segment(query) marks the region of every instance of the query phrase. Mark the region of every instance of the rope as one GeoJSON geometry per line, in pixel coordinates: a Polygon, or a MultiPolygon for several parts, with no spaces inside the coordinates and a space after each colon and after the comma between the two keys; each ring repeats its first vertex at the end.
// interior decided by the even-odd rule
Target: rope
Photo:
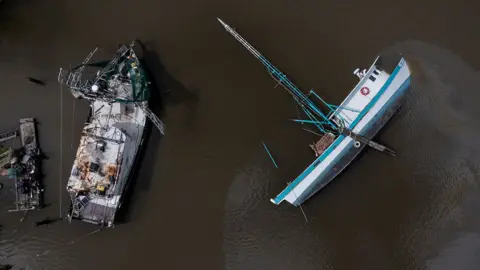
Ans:
{"type": "MultiPolygon", "coordinates": [[[[303,215],[306,222],[307,224],[308,222],[308,220],[306,215],[305,212],[304,212],[302,207],[300,203],[299,205],[300,209],[303,215]]],[[[296,194],[294,189],[292,189],[292,190],[294,194],[298,201],[298,196],[296,194]]]]}
{"type": "Polygon", "coordinates": [[[292,99],[292,101],[294,105],[297,115],[298,120],[299,119],[301,118],[299,109],[297,103],[297,102],[299,102],[294,99],[296,98],[292,99]]]}
{"type": "Polygon", "coordinates": [[[63,88],[61,83],[60,86],[60,156],[59,177],[59,217],[62,218],[62,190],[63,164],[63,88]]]}
{"type": "Polygon", "coordinates": [[[98,229],[87,234],[81,236],[67,243],[67,245],[73,244],[77,241],[84,238],[92,235],[96,233],[101,231],[103,228],[103,227],[99,229],[98,229]]]}

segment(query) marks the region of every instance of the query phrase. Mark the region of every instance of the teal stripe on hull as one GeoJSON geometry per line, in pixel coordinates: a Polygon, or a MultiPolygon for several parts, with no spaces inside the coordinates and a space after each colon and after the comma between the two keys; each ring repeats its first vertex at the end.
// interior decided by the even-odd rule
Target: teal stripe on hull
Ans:
{"type": "MultiPolygon", "coordinates": [[[[279,204],[303,179],[313,171],[318,164],[322,161],[345,139],[345,135],[339,135],[337,139],[327,148],[325,152],[321,155],[301,174],[276,197],[273,201],[275,204],[279,204]]],[[[398,74],[398,73],[405,63],[403,57],[402,59],[385,83],[374,98],[372,100],[362,111],[359,115],[352,123],[348,128],[352,130],[365,115],[375,104],[378,100],[384,93],[391,84],[398,74]]]]}
{"type": "MultiPolygon", "coordinates": [[[[363,144],[361,149],[353,148],[353,141],[346,146],[346,147],[342,154],[338,156],[314,182],[309,186],[311,186],[310,190],[318,189],[313,192],[308,191],[308,189],[303,193],[304,195],[300,195],[297,200],[291,205],[298,206],[316,193],[322,189],[328,184],[349,165],[358,154],[362,151],[365,146],[363,144]],[[358,151],[345,165],[338,164],[340,159],[350,153],[348,152],[356,150],[358,151]],[[328,173],[336,167],[343,167],[338,169],[334,175],[330,178],[325,178],[328,173]]],[[[410,84],[410,76],[400,87],[397,91],[384,106],[379,112],[372,120],[363,130],[359,135],[364,135],[369,132],[372,127],[379,121],[382,121],[382,117],[388,112],[388,110],[394,109],[394,103],[398,103],[400,99],[408,88],[410,84]]],[[[385,119],[376,132],[369,137],[373,137],[386,123],[390,118],[385,119]]]]}

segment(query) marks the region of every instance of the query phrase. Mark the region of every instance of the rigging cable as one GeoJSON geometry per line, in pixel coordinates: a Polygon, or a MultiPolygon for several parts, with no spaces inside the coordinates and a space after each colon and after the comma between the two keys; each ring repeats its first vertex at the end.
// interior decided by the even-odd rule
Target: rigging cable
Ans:
{"type": "Polygon", "coordinates": [[[60,162],[59,171],[59,217],[62,218],[62,186],[63,166],[63,90],[62,83],[60,83],[60,156],[59,154],[60,158],[59,164],[60,162]]]}
{"type": "MultiPolygon", "coordinates": [[[[299,206],[302,213],[306,222],[307,224],[308,222],[308,220],[306,215],[302,207],[300,202],[299,206]]],[[[296,193],[294,189],[292,189],[293,192],[297,200],[298,200],[298,195],[297,197],[296,193]]]]}

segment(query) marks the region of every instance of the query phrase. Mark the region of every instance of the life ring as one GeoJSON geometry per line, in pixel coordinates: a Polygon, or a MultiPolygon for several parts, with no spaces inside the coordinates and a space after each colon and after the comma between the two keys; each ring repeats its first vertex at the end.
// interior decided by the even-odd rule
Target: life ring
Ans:
{"type": "Polygon", "coordinates": [[[367,87],[362,87],[360,91],[362,95],[366,96],[369,95],[370,91],[371,90],[367,87]]]}
{"type": "Polygon", "coordinates": [[[361,145],[362,144],[358,141],[354,141],[353,147],[354,145],[355,148],[359,148],[361,145]]]}

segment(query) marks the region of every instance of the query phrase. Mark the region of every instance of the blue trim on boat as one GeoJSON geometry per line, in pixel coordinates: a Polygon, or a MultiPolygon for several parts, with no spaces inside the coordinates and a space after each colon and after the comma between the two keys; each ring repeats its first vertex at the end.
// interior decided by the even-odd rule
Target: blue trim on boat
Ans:
{"type": "MultiPolygon", "coordinates": [[[[277,79],[279,84],[281,84],[288,89],[289,92],[293,93],[294,98],[298,98],[305,103],[307,108],[308,108],[318,116],[319,116],[325,121],[333,128],[336,128],[336,126],[308,97],[294,84],[289,80],[287,76],[267,60],[264,56],[259,54],[257,57],[267,69],[269,71],[270,75],[277,79]]],[[[314,120],[317,120],[314,115],[314,120]]],[[[323,131],[321,127],[320,130],[323,131]]]]}
{"type": "MultiPolygon", "coordinates": [[[[311,164],[292,182],[273,200],[275,204],[279,204],[302,180],[314,170],[314,168],[330,154],[346,137],[343,135],[339,135],[337,139],[311,164]]],[[[398,73],[403,66],[406,61],[402,58],[397,66],[388,79],[382,87],[377,94],[370,102],[362,111],[352,123],[349,127],[349,130],[356,126],[366,113],[373,107],[380,97],[386,90],[390,85],[395,78],[398,73]]]]}
{"type": "MultiPolygon", "coordinates": [[[[376,115],[363,129],[363,131],[366,131],[370,129],[372,125],[373,125],[378,122],[378,118],[382,117],[386,110],[390,109],[391,103],[395,102],[399,96],[403,95],[404,91],[409,88],[411,77],[409,76],[402,84],[392,97],[384,105],[379,111],[376,115]]],[[[339,159],[343,157],[344,155],[348,153],[353,146],[353,141],[346,146],[344,151],[335,158],[332,162],[317,178],[318,179],[323,177],[332,167],[337,165],[339,159]]],[[[298,206],[295,202],[291,204],[298,206]]]]}

